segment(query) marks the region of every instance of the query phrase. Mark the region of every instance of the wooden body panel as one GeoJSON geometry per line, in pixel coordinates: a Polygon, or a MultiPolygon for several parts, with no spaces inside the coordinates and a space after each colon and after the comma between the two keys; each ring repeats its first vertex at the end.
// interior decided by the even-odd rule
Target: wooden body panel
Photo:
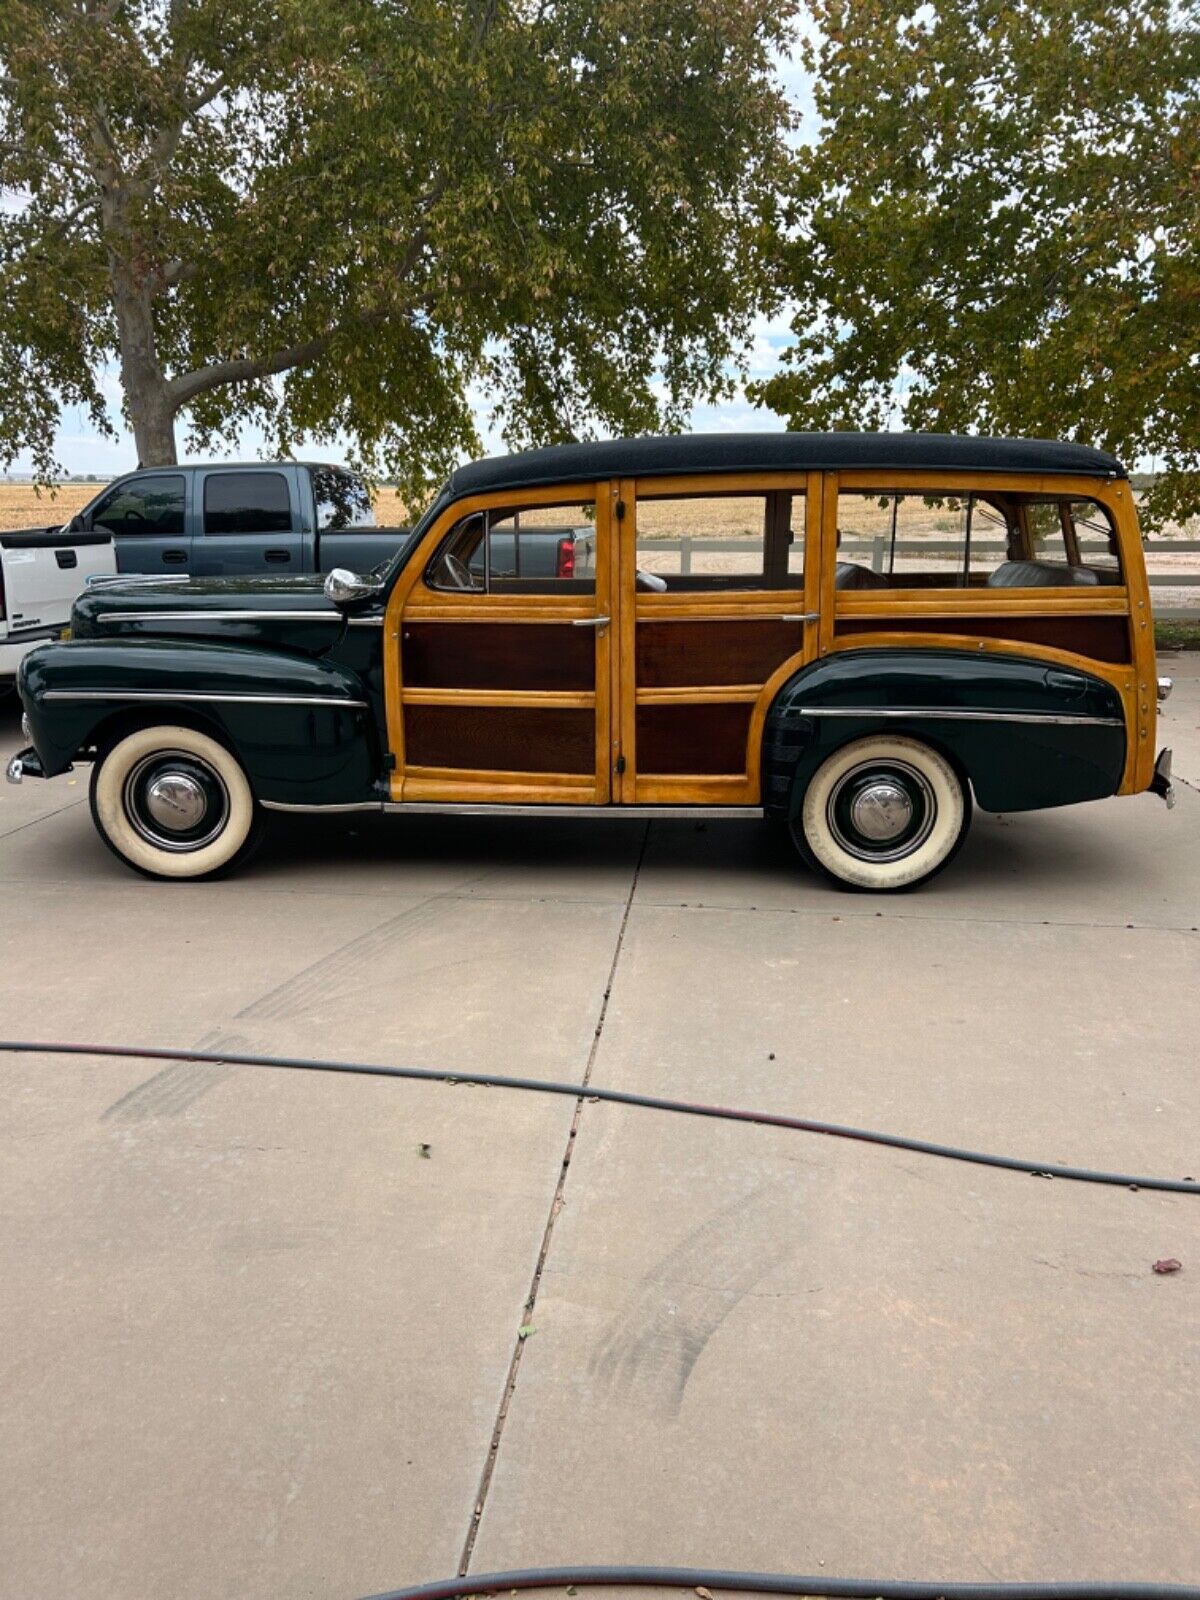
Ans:
{"type": "Polygon", "coordinates": [[[778,689],[804,664],[846,650],[922,647],[998,652],[1081,668],[1113,684],[1121,697],[1130,734],[1121,793],[1147,788],[1154,761],[1155,669],[1148,594],[1134,508],[1128,483],[1039,474],[902,471],[698,475],[503,492],[464,498],[440,514],[388,597],[384,634],[389,746],[396,760],[392,798],[758,805],[763,727],[778,689]],[[1090,589],[895,588],[881,591],[836,590],[838,490],[997,491],[1094,499],[1109,509],[1117,532],[1126,582],[1090,589]],[[775,490],[804,495],[804,589],[649,593],[637,588],[637,499],[775,490]],[[442,539],[460,517],[481,509],[581,501],[597,502],[596,596],[447,593],[427,589],[423,572],[442,539]]]}

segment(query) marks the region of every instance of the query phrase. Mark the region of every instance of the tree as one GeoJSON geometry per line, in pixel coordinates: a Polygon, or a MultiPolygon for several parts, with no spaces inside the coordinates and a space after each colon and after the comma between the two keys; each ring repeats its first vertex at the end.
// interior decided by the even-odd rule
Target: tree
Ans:
{"type": "Polygon", "coordinates": [[[0,185],[14,196],[0,215],[0,460],[26,447],[46,475],[60,407],[79,404],[105,430],[104,366],[115,361],[140,458],[149,465],[175,461],[175,418],[186,412],[193,448],[214,449],[253,419],[284,453],[303,435],[349,435],[364,458],[413,489],[477,446],[469,396],[487,390],[510,440],[555,441],[601,426],[630,431],[679,423],[696,397],[722,394],[764,295],[789,112],[771,69],[795,9],[790,0],[336,0],[6,0],[0,12],[0,185]]]}
{"type": "Polygon", "coordinates": [[[882,426],[897,418],[910,427],[1069,437],[1111,448],[1132,465],[1153,457],[1166,469],[1149,496],[1149,522],[1200,511],[1200,32],[1195,5],[1153,0],[812,0],[818,32],[811,56],[822,128],[813,149],[801,153],[793,186],[794,226],[783,274],[798,303],[785,369],[752,392],[799,427],[882,426]]]}

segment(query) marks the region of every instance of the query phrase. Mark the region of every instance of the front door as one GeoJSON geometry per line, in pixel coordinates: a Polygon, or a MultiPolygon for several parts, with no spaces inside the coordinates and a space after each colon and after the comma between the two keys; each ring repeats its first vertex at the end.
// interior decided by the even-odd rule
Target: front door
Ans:
{"type": "Polygon", "coordinates": [[[761,802],[759,773],[763,720],[778,683],[819,653],[822,477],[816,473],[648,479],[621,483],[619,611],[621,620],[619,748],[623,761],[614,798],[628,804],[755,806],[761,802]]]}
{"type": "Polygon", "coordinates": [[[389,745],[396,762],[392,780],[392,800],[406,803],[601,804],[609,801],[615,757],[610,729],[611,679],[615,663],[611,545],[616,498],[608,482],[561,489],[493,494],[457,502],[438,522],[390,597],[385,629],[389,745]]]}

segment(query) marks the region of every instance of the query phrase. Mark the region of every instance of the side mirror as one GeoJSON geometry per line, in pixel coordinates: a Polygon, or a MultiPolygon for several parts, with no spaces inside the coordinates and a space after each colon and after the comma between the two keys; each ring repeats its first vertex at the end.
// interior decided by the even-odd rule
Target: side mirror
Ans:
{"type": "Polygon", "coordinates": [[[329,572],[324,581],[324,595],[335,607],[342,608],[373,597],[378,591],[378,584],[373,578],[361,576],[345,568],[336,567],[329,572]]]}

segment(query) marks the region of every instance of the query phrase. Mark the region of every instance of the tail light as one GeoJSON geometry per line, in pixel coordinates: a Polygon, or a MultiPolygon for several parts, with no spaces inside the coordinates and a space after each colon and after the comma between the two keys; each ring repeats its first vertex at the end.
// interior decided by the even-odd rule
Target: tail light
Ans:
{"type": "Polygon", "coordinates": [[[3,558],[2,552],[0,552],[0,620],[4,619],[6,614],[5,607],[5,596],[4,581],[3,558]]]}
{"type": "Polygon", "coordinates": [[[560,578],[572,578],[575,574],[575,551],[573,538],[563,537],[558,542],[556,576],[560,578]]]}

